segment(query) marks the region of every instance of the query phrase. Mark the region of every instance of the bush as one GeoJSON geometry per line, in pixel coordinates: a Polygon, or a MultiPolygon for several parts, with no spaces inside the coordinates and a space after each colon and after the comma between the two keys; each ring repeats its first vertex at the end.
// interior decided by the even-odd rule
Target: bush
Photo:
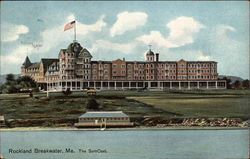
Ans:
{"type": "Polygon", "coordinates": [[[87,100],[87,109],[99,109],[99,103],[97,103],[97,101],[95,99],[91,98],[87,100]]]}
{"type": "Polygon", "coordinates": [[[70,95],[71,93],[72,95],[72,92],[69,87],[68,89],[67,87],[66,91],[63,91],[63,94],[66,96],[70,95]]]}

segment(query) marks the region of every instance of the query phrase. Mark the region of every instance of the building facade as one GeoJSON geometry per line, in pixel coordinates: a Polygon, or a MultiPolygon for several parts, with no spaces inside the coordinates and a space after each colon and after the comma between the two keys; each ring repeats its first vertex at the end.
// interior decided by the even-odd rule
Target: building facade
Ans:
{"type": "Polygon", "coordinates": [[[78,119],[78,123],[75,123],[75,126],[78,127],[99,127],[103,128],[110,127],[130,127],[134,125],[132,124],[134,123],[130,122],[130,117],[126,114],[121,111],[97,111],[95,112],[87,112],[79,117],[78,119]]]}
{"type": "Polygon", "coordinates": [[[74,42],[69,45],[67,49],[61,49],[58,55],[58,59],[43,59],[39,62],[32,63],[27,56],[21,68],[21,74],[30,76],[41,85],[41,88],[45,90],[47,89],[51,91],[61,91],[69,88],[74,91],[81,90],[88,88],[115,90],[123,89],[201,89],[226,89],[226,81],[218,79],[217,66],[217,62],[213,61],[186,61],[182,59],[178,61],[159,61],[159,53],[155,53],[150,49],[146,52],[146,61],[127,61],[124,59],[119,59],[112,61],[93,61],[91,53],[87,49],[82,47],[78,42],[74,42]]]}

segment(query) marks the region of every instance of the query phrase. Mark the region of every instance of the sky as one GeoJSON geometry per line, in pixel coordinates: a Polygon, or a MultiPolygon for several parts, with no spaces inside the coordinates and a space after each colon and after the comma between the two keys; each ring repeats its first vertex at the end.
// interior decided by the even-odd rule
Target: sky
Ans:
{"type": "Polygon", "coordinates": [[[212,61],[218,62],[218,73],[221,75],[229,75],[241,77],[245,79],[249,79],[249,5],[247,1],[202,1],[136,1],[77,1],[73,2],[67,1],[45,1],[41,2],[35,1],[1,1],[1,55],[1,74],[14,73],[20,73],[20,68],[27,54],[32,62],[39,62],[41,58],[57,58],[60,49],[67,48],[69,44],[73,42],[74,38],[74,29],[64,31],[64,26],[71,21],[76,20],[76,32],[77,40],[81,45],[89,50],[93,57],[93,60],[113,60],[125,58],[130,61],[140,61],[145,60],[145,54],[151,45],[152,51],[160,53],[160,60],[165,61],[177,61],[181,59],[187,60],[212,61]]]}

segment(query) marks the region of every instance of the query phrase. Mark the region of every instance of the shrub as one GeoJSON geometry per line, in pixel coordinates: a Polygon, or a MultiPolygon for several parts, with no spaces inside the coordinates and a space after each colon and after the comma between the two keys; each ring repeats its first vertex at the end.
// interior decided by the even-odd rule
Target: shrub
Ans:
{"type": "Polygon", "coordinates": [[[66,91],[63,91],[63,94],[66,96],[70,95],[71,93],[72,95],[72,92],[69,87],[68,89],[67,87],[66,91]]]}
{"type": "Polygon", "coordinates": [[[95,99],[91,98],[87,100],[87,108],[90,109],[99,109],[99,103],[97,103],[97,101],[95,99]]]}

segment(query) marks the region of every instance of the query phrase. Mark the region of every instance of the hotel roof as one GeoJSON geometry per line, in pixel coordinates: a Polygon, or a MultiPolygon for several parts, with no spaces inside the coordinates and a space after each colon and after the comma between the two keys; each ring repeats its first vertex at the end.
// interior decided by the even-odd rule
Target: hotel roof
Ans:
{"type": "Polygon", "coordinates": [[[34,68],[39,68],[40,66],[40,62],[36,62],[34,63],[33,63],[29,66],[28,67],[29,69],[34,68]]]}
{"type": "Polygon", "coordinates": [[[113,117],[117,117],[121,118],[120,117],[122,118],[127,117],[125,118],[130,117],[121,111],[95,111],[93,112],[87,112],[79,117],[80,118],[102,118],[113,117]]]}

